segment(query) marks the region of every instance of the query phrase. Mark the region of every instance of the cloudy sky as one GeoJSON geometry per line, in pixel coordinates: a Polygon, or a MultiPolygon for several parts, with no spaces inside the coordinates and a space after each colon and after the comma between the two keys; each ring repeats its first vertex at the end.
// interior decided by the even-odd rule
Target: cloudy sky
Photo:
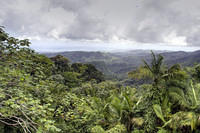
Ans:
{"type": "Polygon", "coordinates": [[[0,25],[5,26],[5,30],[14,36],[21,38],[29,38],[33,44],[30,46],[38,51],[57,51],[80,50],[115,50],[138,49],[152,49],[175,50],[195,50],[200,49],[200,0],[0,0],[0,25]]]}

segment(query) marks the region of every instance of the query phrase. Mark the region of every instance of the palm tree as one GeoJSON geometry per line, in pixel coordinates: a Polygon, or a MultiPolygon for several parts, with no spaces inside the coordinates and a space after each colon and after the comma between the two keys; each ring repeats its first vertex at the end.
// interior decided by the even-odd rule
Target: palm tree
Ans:
{"type": "Polygon", "coordinates": [[[165,112],[162,107],[163,106],[158,105],[154,105],[154,110],[156,113],[157,117],[161,119],[163,122],[164,123],[162,127],[168,127],[174,130],[175,132],[178,128],[179,131],[181,128],[182,132],[189,132],[195,130],[197,130],[197,126],[199,129],[200,123],[200,116],[199,112],[200,108],[200,89],[199,85],[194,85],[192,81],[190,81],[190,85],[184,90],[182,88],[176,87],[170,87],[169,90],[169,96],[171,104],[175,104],[175,107],[170,107],[171,112],[165,112]],[[180,108],[176,109],[174,108],[179,107],[180,108]],[[188,127],[189,128],[184,128],[184,127],[188,127]]]}
{"type": "Polygon", "coordinates": [[[148,70],[149,70],[152,75],[153,80],[154,82],[154,86],[156,87],[161,79],[161,78],[163,74],[162,68],[163,60],[164,59],[162,55],[161,57],[160,53],[156,58],[156,56],[151,50],[152,60],[150,64],[150,66],[144,59],[143,61],[145,66],[144,67],[148,70]]]}
{"type": "MultiPolygon", "coordinates": [[[[119,94],[115,94],[110,97],[110,100],[107,105],[105,110],[110,111],[108,112],[110,115],[112,124],[113,123],[119,123],[124,124],[126,128],[128,133],[130,133],[133,127],[134,122],[136,122],[137,118],[134,117],[134,109],[139,103],[140,101],[141,100],[134,96],[135,95],[133,89],[128,87],[119,94]]],[[[142,121],[140,117],[140,122],[142,121]]]]}

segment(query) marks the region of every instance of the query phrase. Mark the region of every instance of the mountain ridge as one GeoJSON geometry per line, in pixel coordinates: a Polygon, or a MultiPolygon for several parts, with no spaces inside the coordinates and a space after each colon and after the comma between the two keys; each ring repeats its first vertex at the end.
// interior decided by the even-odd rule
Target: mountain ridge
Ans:
{"type": "MultiPolygon", "coordinates": [[[[129,50],[131,51],[121,52],[110,52],[90,51],[92,52],[86,51],[73,51],[59,52],[51,53],[53,52],[46,53],[42,53],[49,57],[52,57],[57,55],[61,55],[66,57],[73,63],[77,62],[93,64],[98,69],[107,75],[119,75],[124,78],[125,77],[127,77],[127,73],[132,70],[135,69],[141,65],[143,65],[143,60],[146,60],[148,63],[151,59],[151,55],[150,57],[151,51],[149,50],[129,50]]],[[[164,58],[165,65],[166,64],[168,64],[168,66],[178,63],[182,64],[184,66],[190,66],[194,64],[195,63],[200,63],[200,50],[198,50],[193,52],[177,51],[152,51],[156,54],[161,54],[164,58]]]]}

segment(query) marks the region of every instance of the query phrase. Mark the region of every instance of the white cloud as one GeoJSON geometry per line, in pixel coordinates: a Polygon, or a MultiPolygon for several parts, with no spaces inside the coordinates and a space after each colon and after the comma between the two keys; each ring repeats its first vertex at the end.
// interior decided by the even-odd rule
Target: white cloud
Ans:
{"type": "Polygon", "coordinates": [[[39,38],[60,39],[67,40],[86,41],[120,43],[124,42],[123,45],[126,45],[130,43],[137,44],[139,43],[160,45],[161,43],[167,45],[200,46],[200,1],[196,0],[141,0],[31,0],[1,0],[0,3],[1,6],[0,11],[0,24],[6,27],[10,31],[17,34],[19,36],[25,36],[31,38],[37,37],[39,38]]]}
{"type": "Polygon", "coordinates": [[[184,36],[177,36],[176,32],[171,32],[171,33],[165,36],[164,37],[164,42],[168,43],[170,45],[176,45],[187,46],[186,37],[184,36]]]}

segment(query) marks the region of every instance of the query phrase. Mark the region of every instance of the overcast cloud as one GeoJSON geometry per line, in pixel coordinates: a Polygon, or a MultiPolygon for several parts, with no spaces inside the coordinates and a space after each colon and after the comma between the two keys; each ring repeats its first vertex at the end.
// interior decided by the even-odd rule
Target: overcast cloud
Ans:
{"type": "Polygon", "coordinates": [[[108,43],[114,43],[123,42],[124,44],[129,43],[146,44],[153,44],[158,45],[163,44],[167,45],[192,46],[200,46],[200,0],[0,0],[0,25],[5,26],[8,31],[22,37],[26,37],[35,40],[52,39],[69,41],[86,42],[90,41],[108,43]]]}

